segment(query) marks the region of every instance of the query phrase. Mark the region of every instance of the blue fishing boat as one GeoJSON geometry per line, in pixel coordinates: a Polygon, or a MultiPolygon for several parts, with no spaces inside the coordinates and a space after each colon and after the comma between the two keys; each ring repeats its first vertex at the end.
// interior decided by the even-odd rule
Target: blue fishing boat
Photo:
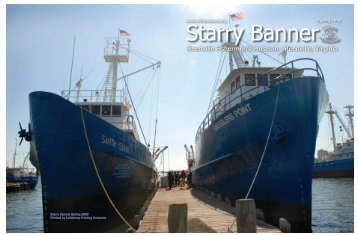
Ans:
{"type": "Polygon", "coordinates": [[[342,120],[337,111],[333,110],[330,104],[329,109],[326,113],[330,116],[331,129],[332,133],[333,151],[329,152],[326,150],[321,149],[317,151],[317,157],[318,157],[315,161],[313,171],[313,178],[350,178],[354,177],[354,134],[353,117],[354,115],[352,110],[354,106],[344,106],[347,110],[346,115],[348,119],[350,130],[348,128],[342,120]],[[335,132],[333,115],[335,115],[341,124],[340,129],[342,132],[342,126],[346,133],[348,138],[345,142],[337,143],[335,132]]]}
{"type": "Polygon", "coordinates": [[[229,54],[230,72],[217,89],[217,98],[212,102],[207,114],[197,131],[196,138],[196,155],[192,179],[193,183],[197,187],[219,194],[233,205],[237,199],[248,198],[254,198],[257,207],[264,213],[265,221],[278,226],[280,217],[286,219],[291,225],[291,232],[311,232],[312,176],[316,139],[320,121],[328,102],[328,97],[323,74],[319,65],[315,60],[308,58],[297,59],[286,63],[286,52],[281,53],[285,61],[280,67],[262,67],[257,55],[253,55],[251,67],[232,43],[228,42],[225,46],[229,54]],[[237,67],[234,70],[234,61],[237,67]]]}
{"type": "Polygon", "coordinates": [[[37,185],[38,181],[38,177],[37,173],[33,170],[30,170],[19,167],[20,168],[6,168],[6,182],[13,183],[27,183],[30,189],[34,189],[37,185]]]}
{"type": "Polygon", "coordinates": [[[20,166],[16,167],[16,161],[17,151],[16,153],[17,147],[17,140],[16,138],[15,148],[14,155],[13,153],[13,158],[12,167],[7,167],[6,170],[6,182],[13,183],[27,183],[30,189],[34,189],[36,186],[38,182],[38,175],[36,171],[32,168],[27,167],[27,162],[29,158],[29,154],[28,153],[24,159],[22,166],[20,166]]]}
{"type": "Polygon", "coordinates": [[[149,150],[149,146],[146,142],[142,143],[137,130],[134,114],[130,114],[131,101],[126,79],[131,75],[147,68],[156,69],[160,67],[160,62],[154,63],[133,73],[119,76],[118,68],[128,61],[130,39],[121,33],[118,37],[107,38],[107,46],[104,51],[104,59],[109,64],[109,68],[103,90],[80,90],[82,78],[76,83],[77,91],[63,91],[61,96],[53,93],[38,91],[29,94],[30,112],[30,123],[28,131],[22,130],[22,136],[30,142],[30,158],[32,163],[40,172],[42,184],[42,192],[44,227],[44,232],[125,232],[128,228],[135,229],[131,219],[136,215],[147,198],[154,190],[156,186],[157,173],[153,155],[149,150]],[[121,79],[123,86],[123,90],[117,90],[117,83],[121,79]]]}

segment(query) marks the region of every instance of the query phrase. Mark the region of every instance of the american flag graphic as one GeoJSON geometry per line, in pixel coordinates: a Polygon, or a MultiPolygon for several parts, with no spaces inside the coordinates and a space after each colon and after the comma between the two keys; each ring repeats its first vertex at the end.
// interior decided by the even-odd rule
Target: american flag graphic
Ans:
{"type": "Polygon", "coordinates": [[[241,20],[245,17],[244,16],[242,12],[238,12],[234,14],[229,15],[231,16],[230,17],[232,21],[241,20]]]}

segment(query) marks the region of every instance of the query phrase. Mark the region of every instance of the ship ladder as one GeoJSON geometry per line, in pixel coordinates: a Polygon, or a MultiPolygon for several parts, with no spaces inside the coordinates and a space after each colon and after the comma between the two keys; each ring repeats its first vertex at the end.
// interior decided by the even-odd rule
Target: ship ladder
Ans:
{"type": "MultiPolygon", "coordinates": [[[[272,119],[269,131],[267,137],[266,142],[261,158],[255,174],[250,186],[247,193],[245,197],[245,199],[247,199],[255,182],[257,176],[261,166],[269,141],[271,135],[272,129],[274,123],[277,107],[279,95],[280,90],[280,86],[278,86],[278,89],[276,98],[275,105],[272,117],[272,119]]],[[[228,228],[228,232],[231,232],[232,234],[232,230],[231,230],[236,221],[236,217],[228,228]]]]}
{"type": "Polygon", "coordinates": [[[90,155],[91,160],[93,164],[94,169],[101,186],[108,200],[115,211],[118,215],[125,223],[129,228],[131,230],[135,232],[137,232],[129,223],[123,216],[119,211],[112,200],[108,193],[100,176],[95,162],[89,141],[87,133],[86,126],[84,118],[82,106],[80,109],[82,121],[84,132],[88,148],[90,155]]]}

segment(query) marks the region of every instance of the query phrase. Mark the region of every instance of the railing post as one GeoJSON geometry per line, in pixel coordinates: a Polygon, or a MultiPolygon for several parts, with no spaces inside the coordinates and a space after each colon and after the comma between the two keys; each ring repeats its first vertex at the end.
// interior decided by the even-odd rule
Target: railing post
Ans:
{"type": "Polygon", "coordinates": [[[216,114],[215,107],[216,107],[214,103],[213,108],[213,115],[214,113],[213,117],[214,115],[214,120],[216,120],[216,114]]]}
{"type": "Polygon", "coordinates": [[[228,96],[225,97],[224,108],[224,113],[226,110],[227,100],[228,96]]]}
{"type": "Polygon", "coordinates": [[[293,80],[295,76],[294,75],[294,71],[293,60],[291,63],[291,70],[292,78],[293,80]]]}

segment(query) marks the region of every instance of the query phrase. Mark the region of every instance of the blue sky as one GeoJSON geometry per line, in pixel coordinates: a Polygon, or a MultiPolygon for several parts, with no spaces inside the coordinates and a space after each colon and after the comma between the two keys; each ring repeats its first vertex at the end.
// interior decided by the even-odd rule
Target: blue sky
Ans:
{"type": "MultiPolygon", "coordinates": [[[[186,168],[184,144],[194,145],[195,133],[206,113],[219,60],[221,54],[212,52],[187,52],[186,47],[193,44],[187,42],[186,19],[227,19],[227,14],[242,11],[246,17],[238,24],[247,30],[243,39],[250,43],[250,24],[261,24],[266,27],[275,28],[322,28],[323,24],[318,23],[318,19],[342,19],[343,23],[334,25],[339,29],[337,35],[341,38],[341,42],[334,45],[339,48],[339,52],[321,53],[305,53],[293,52],[288,54],[287,61],[303,57],[314,58],[319,62],[325,76],[327,88],[333,106],[342,111],[342,107],[348,104],[353,105],[354,84],[353,29],[353,5],[243,5],[239,6],[169,5],[136,5],[7,5],[6,26],[6,70],[6,154],[8,164],[13,153],[19,120],[26,127],[29,120],[27,95],[32,91],[42,90],[60,94],[61,90],[68,88],[73,39],[76,34],[76,45],[73,81],[78,81],[82,67],[84,75],[93,70],[84,83],[82,89],[96,89],[108,69],[103,59],[103,51],[106,36],[116,36],[119,28],[131,33],[131,48],[162,62],[160,81],[160,92],[158,116],[157,146],[169,146],[169,150],[166,154],[166,168],[179,169],[186,168]]],[[[150,70],[128,80],[133,97],[140,97],[139,91],[147,79],[151,79],[150,70]]],[[[320,132],[316,148],[329,148],[328,118],[323,116],[320,132]]],[[[148,121],[149,103],[147,99],[139,105],[138,113],[144,124],[145,133],[149,134],[148,121]]],[[[280,46],[327,45],[318,40],[314,43],[267,43],[261,44],[280,46]]],[[[18,149],[20,159],[26,155],[29,147],[28,143],[23,143],[18,149]]],[[[278,64],[262,55],[258,54],[265,66],[277,66],[278,64]]],[[[132,57],[136,65],[128,65],[128,71],[132,71],[145,64],[132,57]]],[[[227,27],[227,25],[204,25],[208,27],[227,27]]],[[[150,132],[153,136],[153,121],[150,132]]],[[[276,52],[270,56],[278,58],[276,52]]],[[[17,160],[18,165],[23,160],[17,160]]]]}

